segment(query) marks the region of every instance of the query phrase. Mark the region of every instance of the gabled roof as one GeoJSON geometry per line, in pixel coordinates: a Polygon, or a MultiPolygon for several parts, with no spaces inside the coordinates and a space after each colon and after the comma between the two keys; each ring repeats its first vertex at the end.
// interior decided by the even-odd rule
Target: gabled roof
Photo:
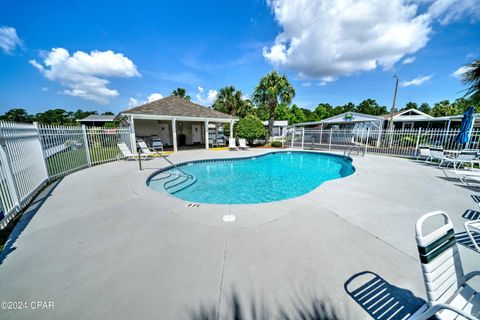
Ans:
{"type": "MultiPolygon", "coordinates": [[[[419,118],[432,119],[433,117],[421,111],[414,108],[409,108],[411,109],[402,110],[394,113],[394,120],[394,121],[399,119],[395,119],[397,117],[407,118],[405,117],[412,117],[419,118]],[[416,113],[416,115],[404,115],[408,113],[416,113]]],[[[389,120],[391,116],[391,114],[389,113],[382,116],[384,119],[389,120]]]]}
{"type": "Polygon", "coordinates": [[[182,98],[173,95],[150,102],[121,112],[123,114],[155,115],[160,116],[170,116],[208,118],[234,119],[236,118],[210,108],[205,107],[182,98]]]}
{"type": "Polygon", "coordinates": [[[90,115],[82,119],[76,120],[79,122],[109,122],[114,121],[115,115],[90,115]]]}

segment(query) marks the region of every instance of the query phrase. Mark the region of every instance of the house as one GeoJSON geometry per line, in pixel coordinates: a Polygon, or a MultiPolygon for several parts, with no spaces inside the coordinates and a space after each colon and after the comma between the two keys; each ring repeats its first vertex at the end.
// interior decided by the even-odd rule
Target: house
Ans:
{"type": "MultiPolygon", "coordinates": [[[[120,117],[124,118],[130,126],[132,134],[132,143],[137,139],[143,139],[149,146],[153,138],[160,138],[164,146],[171,146],[175,152],[181,149],[196,147],[204,147],[208,149],[209,145],[213,143],[213,139],[217,139],[219,128],[228,123],[232,127],[237,118],[173,95],[120,112],[120,117]]],[[[232,130],[230,130],[230,135],[232,138],[232,130]]]]}
{"type": "MultiPolygon", "coordinates": [[[[273,136],[278,137],[284,136],[287,134],[288,122],[287,120],[276,120],[274,121],[273,132],[273,136]]],[[[268,129],[269,121],[263,121],[264,126],[268,129]]]]}
{"type": "Polygon", "coordinates": [[[95,126],[100,127],[104,125],[106,123],[114,122],[115,118],[115,115],[97,115],[93,114],[86,117],[87,118],[79,119],[76,121],[80,123],[80,124],[91,127],[91,126],[95,126]]]}
{"type": "MultiPolygon", "coordinates": [[[[390,124],[391,114],[386,114],[381,116],[377,116],[353,112],[347,112],[323,120],[314,122],[298,123],[292,126],[297,127],[324,129],[360,131],[368,129],[375,130],[381,129],[384,130],[390,128],[390,124]]],[[[459,128],[464,115],[458,115],[442,117],[434,117],[416,109],[412,108],[393,113],[393,124],[395,130],[406,130],[422,128],[423,129],[443,129],[447,130],[453,128],[459,128]]],[[[480,127],[480,122],[476,121],[473,126],[480,127]]]]}

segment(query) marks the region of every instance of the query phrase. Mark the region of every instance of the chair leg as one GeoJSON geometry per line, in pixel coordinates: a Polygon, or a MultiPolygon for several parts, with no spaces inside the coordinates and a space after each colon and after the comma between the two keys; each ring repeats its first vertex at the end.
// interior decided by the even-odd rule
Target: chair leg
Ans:
{"type": "Polygon", "coordinates": [[[480,248],[476,242],[474,237],[472,233],[473,231],[468,228],[471,222],[465,222],[465,227],[466,231],[476,250],[480,252],[480,248]]]}

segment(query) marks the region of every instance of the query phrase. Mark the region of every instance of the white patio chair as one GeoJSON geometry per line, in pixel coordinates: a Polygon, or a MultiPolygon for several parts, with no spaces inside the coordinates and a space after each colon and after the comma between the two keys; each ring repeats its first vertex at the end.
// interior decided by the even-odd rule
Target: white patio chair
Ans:
{"type": "Polygon", "coordinates": [[[428,146],[419,146],[419,152],[420,152],[416,160],[420,160],[420,158],[423,158],[428,159],[430,156],[430,147],[428,146]]]}
{"type": "Polygon", "coordinates": [[[229,149],[232,150],[238,150],[238,148],[236,144],[236,139],[234,138],[229,138],[229,149]]]}
{"type": "MultiPolygon", "coordinates": [[[[125,143],[120,143],[118,144],[117,144],[124,158],[128,160],[131,159],[138,160],[138,153],[133,154],[125,143]]],[[[144,160],[146,159],[146,156],[141,154],[140,153],[140,157],[144,160]]]]}
{"type": "Polygon", "coordinates": [[[409,319],[422,320],[426,320],[435,315],[441,320],[465,319],[472,320],[479,320],[480,310],[480,293],[474,290],[467,282],[475,276],[480,276],[480,271],[475,271],[465,275],[463,269],[459,254],[452,222],[447,214],[440,211],[424,214],[416,223],[416,239],[421,263],[428,301],[426,305],[421,308],[409,319]],[[424,235],[422,229],[425,222],[431,218],[440,216],[444,218],[443,225],[428,234],[424,235]]]}
{"type": "Polygon", "coordinates": [[[448,167],[452,163],[454,168],[455,169],[466,164],[470,164],[471,167],[473,167],[473,161],[477,158],[479,150],[475,149],[466,149],[461,151],[458,155],[450,155],[452,156],[447,155],[444,157],[440,165],[444,164],[448,167]]]}
{"type": "Polygon", "coordinates": [[[466,170],[459,170],[453,169],[455,170],[449,170],[449,172],[455,174],[458,179],[465,185],[469,185],[468,180],[472,180],[476,182],[480,182],[480,171],[466,170]]]}
{"type": "Polygon", "coordinates": [[[445,155],[443,149],[444,148],[431,147],[429,150],[429,156],[426,160],[425,163],[436,161],[440,162],[439,163],[440,166],[445,155]]]}
{"type": "Polygon", "coordinates": [[[141,150],[141,154],[146,157],[155,157],[160,155],[160,153],[154,149],[153,148],[149,148],[144,141],[138,141],[137,143],[141,150]]]}
{"type": "Polygon", "coordinates": [[[239,148],[243,150],[248,150],[249,148],[246,143],[246,139],[239,139],[239,148]]]}
{"type": "Polygon", "coordinates": [[[480,220],[472,220],[474,221],[469,221],[464,224],[466,231],[472,242],[476,250],[480,252],[480,248],[478,243],[476,241],[472,233],[476,233],[480,234],[480,220]]]}

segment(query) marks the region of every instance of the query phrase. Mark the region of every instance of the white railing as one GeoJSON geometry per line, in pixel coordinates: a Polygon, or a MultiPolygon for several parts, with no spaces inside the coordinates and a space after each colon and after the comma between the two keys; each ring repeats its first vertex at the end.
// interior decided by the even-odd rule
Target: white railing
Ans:
{"type": "Polygon", "coordinates": [[[419,145],[427,145],[433,147],[441,147],[445,150],[460,150],[465,148],[478,149],[480,145],[480,130],[476,129],[471,131],[470,140],[466,145],[456,143],[455,139],[459,133],[459,130],[427,129],[395,130],[360,130],[356,131],[348,130],[318,129],[307,129],[297,128],[289,131],[285,139],[285,145],[295,148],[327,150],[346,150],[353,147],[358,148],[363,148],[365,153],[373,153],[405,157],[416,157],[418,153],[418,149],[419,145]]]}
{"type": "Polygon", "coordinates": [[[36,194],[47,182],[63,176],[86,167],[118,159],[121,155],[116,143],[125,142],[131,149],[130,128],[88,128],[84,127],[28,124],[7,122],[0,122],[0,229],[5,227],[8,222],[21,210],[25,207],[36,194]]]}

